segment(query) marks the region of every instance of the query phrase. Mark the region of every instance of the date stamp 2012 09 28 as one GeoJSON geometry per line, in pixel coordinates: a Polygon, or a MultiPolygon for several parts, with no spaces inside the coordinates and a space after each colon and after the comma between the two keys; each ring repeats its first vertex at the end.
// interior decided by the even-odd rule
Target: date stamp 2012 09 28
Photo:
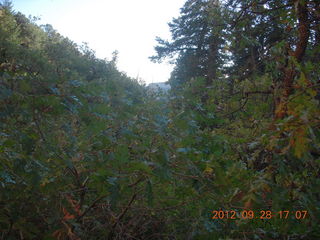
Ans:
{"type": "Polygon", "coordinates": [[[258,211],[248,210],[237,211],[233,210],[214,210],[210,213],[212,213],[212,219],[262,219],[260,220],[276,218],[283,219],[287,219],[291,218],[298,219],[304,219],[308,217],[308,211],[306,210],[299,210],[295,211],[283,210],[275,212],[273,212],[270,210],[262,210],[258,211]]]}

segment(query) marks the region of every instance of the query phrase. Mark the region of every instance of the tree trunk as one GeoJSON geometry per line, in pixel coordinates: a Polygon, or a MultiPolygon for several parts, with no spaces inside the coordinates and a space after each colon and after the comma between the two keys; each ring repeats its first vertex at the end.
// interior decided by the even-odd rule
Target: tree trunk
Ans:
{"type": "MultiPolygon", "coordinates": [[[[297,40],[295,51],[289,50],[289,55],[295,58],[299,64],[302,60],[303,56],[304,56],[310,34],[310,22],[308,16],[308,12],[307,5],[308,1],[295,0],[294,3],[296,13],[298,21],[298,42],[297,40]]],[[[295,67],[295,64],[290,60],[284,71],[284,75],[282,85],[283,90],[278,103],[276,103],[275,119],[281,119],[287,116],[287,108],[289,97],[292,93],[293,89],[293,85],[294,79],[297,74],[295,67]]]]}

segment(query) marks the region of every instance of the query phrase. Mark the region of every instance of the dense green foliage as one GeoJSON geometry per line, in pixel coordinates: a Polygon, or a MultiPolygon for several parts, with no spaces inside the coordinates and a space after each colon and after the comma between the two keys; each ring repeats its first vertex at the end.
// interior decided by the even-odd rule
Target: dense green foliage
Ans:
{"type": "Polygon", "coordinates": [[[50,25],[37,26],[33,20],[13,11],[8,2],[0,5],[0,239],[320,239],[320,113],[319,109],[320,3],[315,0],[274,1],[240,0],[216,1],[188,0],[181,10],[181,15],[169,24],[172,34],[172,42],[158,38],[157,55],[151,58],[160,61],[167,57],[171,58],[176,64],[170,80],[173,90],[168,94],[152,92],[116,69],[116,55],[112,61],[97,59],[93,51],[85,45],[79,46],[55,31],[50,25]],[[271,219],[242,219],[243,210],[253,210],[258,217],[261,211],[292,211],[287,219],[275,214],[271,219]],[[212,219],[214,210],[237,211],[237,219],[212,219]],[[309,212],[305,219],[297,219],[293,211],[305,211],[309,212]]]}

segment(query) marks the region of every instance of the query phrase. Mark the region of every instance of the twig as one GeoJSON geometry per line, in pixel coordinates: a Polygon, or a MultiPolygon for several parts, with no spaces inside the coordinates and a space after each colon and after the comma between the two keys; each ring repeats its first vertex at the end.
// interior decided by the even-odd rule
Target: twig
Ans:
{"type": "Polygon", "coordinates": [[[249,12],[255,14],[259,15],[263,15],[263,14],[277,10],[291,6],[292,6],[292,3],[288,3],[290,4],[287,4],[280,6],[269,9],[266,9],[262,11],[251,11],[249,12]]]}
{"type": "Polygon", "coordinates": [[[145,180],[145,177],[143,176],[140,178],[135,182],[126,186],[130,187],[133,187],[137,185],[142,181],[145,180]]]}
{"type": "Polygon", "coordinates": [[[248,101],[248,97],[246,97],[245,100],[245,102],[237,109],[231,112],[227,113],[221,116],[224,117],[225,117],[233,114],[243,109],[246,104],[248,101]]]}
{"type": "Polygon", "coordinates": [[[182,177],[194,179],[199,180],[200,177],[191,175],[186,175],[179,173],[175,172],[171,172],[174,174],[182,177]]]}
{"type": "Polygon", "coordinates": [[[306,93],[306,90],[312,88],[316,87],[320,87],[320,82],[319,84],[315,84],[307,87],[303,89],[304,90],[300,93],[296,95],[294,95],[290,98],[289,99],[288,101],[290,102],[291,101],[295,98],[306,93]]]}
{"type": "MultiPolygon", "coordinates": [[[[39,134],[40,134],[41,138],[43,141],[43,142],[47,143],[46,138],[45,138],[43,133],[38,122],[38,118],[37,118],[35,110],[36,110],[33,106],[33,119],[39,134]]],[[[33,99],[33,105],[35,105],[35,99],[33,96],[32,101],[33,99]]]]}
{"type": "Polygon", "coordinates": [[[128,204],[124,210],[122,212],[117,218],[116,222],[113,225],[107,239],[110,240],[112,239],[114,232],[115,229],[120,221],[124,216],[129,209],[131,205],[135,199],[137,195],[138,194],[134,193],[131,198],[128,204]]]}
{"type": "Polygon", "coordinates": [[[99,197],[95,200],[93,202],[82,214],[77,217],[76,221],[82,220],[80,219],[82,218],[88,213],[90,209],[94,207],[99,201],[106,197],[107,197],[107,195],[103,195],[99,197]]]}
{"type": "Polygon", "coordinates": [[[245,92],[245,94],[246,96],[250,94],[272,94],[272,92],[267,90],[268,91],[257,91],[245,92]]]}

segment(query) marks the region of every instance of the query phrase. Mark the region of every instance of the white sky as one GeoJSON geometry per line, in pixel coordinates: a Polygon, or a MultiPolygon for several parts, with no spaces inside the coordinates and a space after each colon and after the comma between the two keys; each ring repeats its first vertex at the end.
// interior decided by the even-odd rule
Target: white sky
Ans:
{"type": "Polygon", "coordinates": [[[111,59],[112,51],[119,50],[118,67],[120,71],[124,71],[131,77],[143,79],[146,83],[167,81],[172,70],[173,66],[166,63],[158,64],[153,63],[147,58],[155,54],[154,47],[156,44],[155,37],[158,36],[165,39],[170,39],[170,33],[167,23],[171,21],[173,17],[178,17],[180,9],[186,0],[12,0],[14,9],[21,12],[27,16],[30,14],[41,18],[38,24],[50,24],[60,33],[77,43],[87,42],[90,48],[96,51],[96,57],[111,59]]]}

